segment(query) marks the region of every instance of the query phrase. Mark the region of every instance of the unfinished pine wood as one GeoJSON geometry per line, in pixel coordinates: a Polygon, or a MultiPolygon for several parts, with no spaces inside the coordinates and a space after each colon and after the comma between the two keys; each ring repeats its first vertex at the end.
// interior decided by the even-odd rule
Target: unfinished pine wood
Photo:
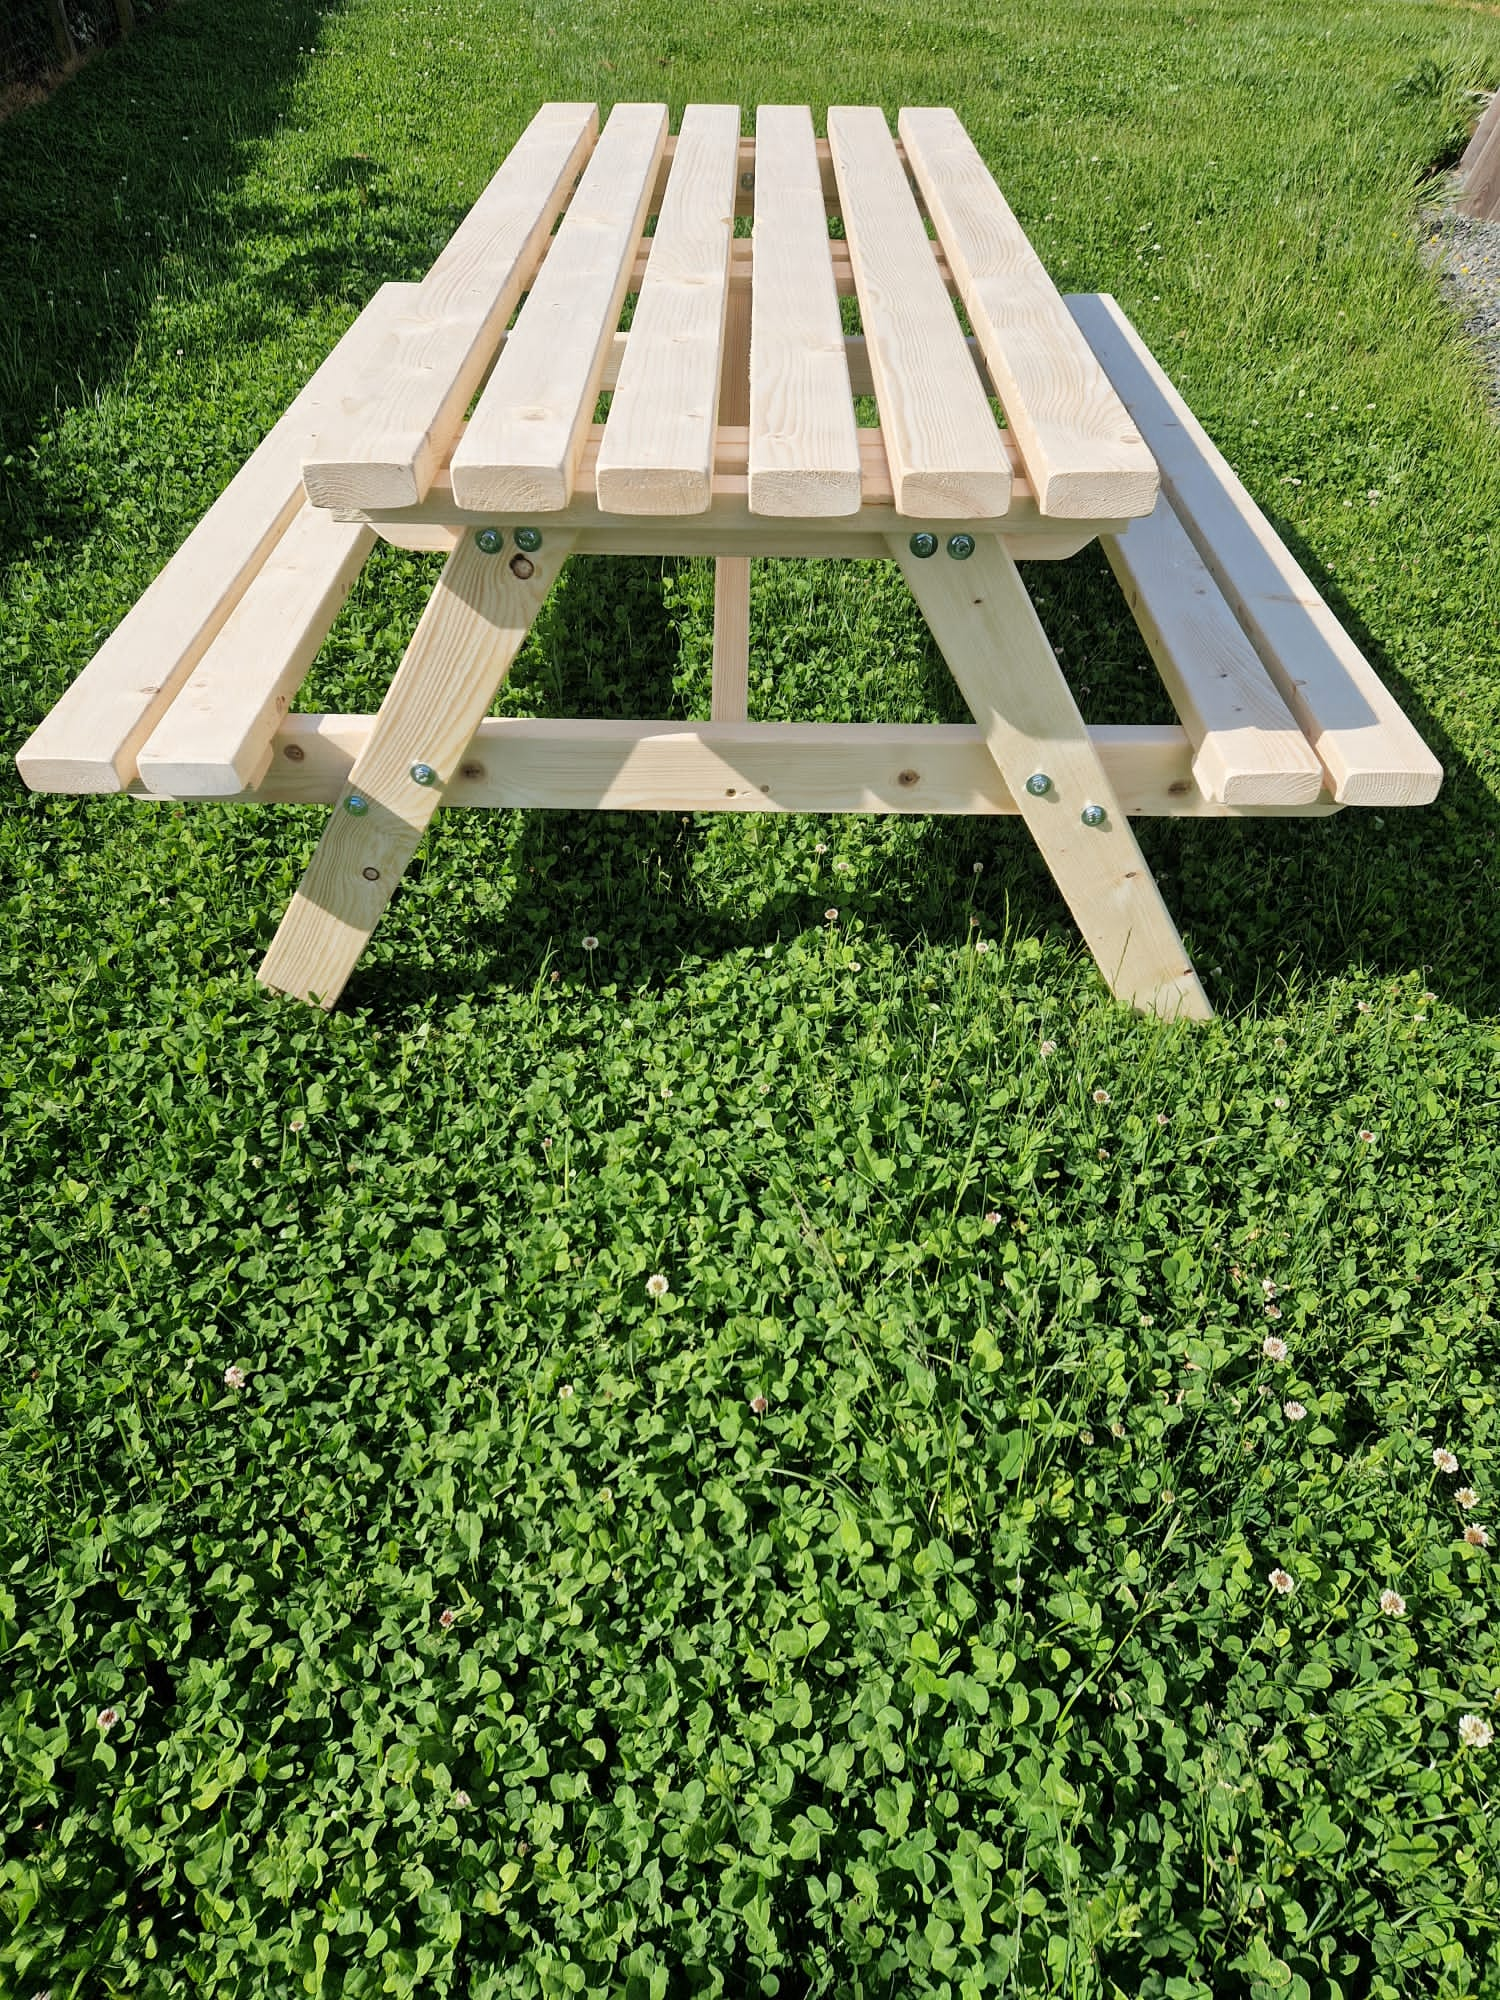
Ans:
{"type": "MultiPolygon", "coordinates": [[[[684,723],[542,718],[488,718],[481,722],[444,797],[444,807],[1012,815],[1019,810],[976,725],[684,723]]],[[[1341,809],[1326,795],[1304,806],[1245,808],[1205,799],[1192,778],[1192,743],[1178,726],[1103,726],[1088,734],[1122,809],[1130,815],[1181,818],[1324,817],[1341,809]]],[[[375,721],[372,716],[290,714],[278,733],[272,767],[244,800],[328,804],[341,797],[375,721]]]]}
{"type": "Polygon", "coordinates": [[[714,444],[729,288],[728,277],[739,142],[739,112],[736,106],[693,106],[685,113],[643,280],[621,362],[597,461],[596,488],[600,508],[611,513],[674,516],[704,512],[710,503],[714,444]]]}
{"type": "Polygon", "coordinates": [[[270,763],[272,738],[322,644],[374,542],[374,532],[363,525],[342,522],[307,504],[281,539],[138,756],[139,775],[149,791],[166,795],[231,796],[258,782],[270,763]]]}
{"type": "Polygon", "coordinates": [[[1494,132],[1500,129],[1500,90],[1490,95],[1460,160],[1458,171],[1462,176],[1473,166],[1494,132]]]}
{"type": "MultiPolygon", "coordinates": [[[[716,559],[712,658],[711,717],[716,722],[742,721],[747,715],[750,599],[750,557],[737,555],[716,559]]],[[[748,455],[750,311],[749,293],[741,291],[731,299],[725,325],[725,362],[720,388],[718,438],[722,440],[744,428],[748,455]]]]}
{"type": "Polygon", "coordinates": [[[1382,806],[1419,805],[1434,799],[1444,775],[1437,761],[1145,347],[1118,304],[1105,294],[1070,297],[1068,305],[1155,455],[1171,503],[1322,764],[1335,798],[1344,804],[1382,806]]]}
{"type": "Polygon", "coordinates": [[[301,463],[344,396],[357,385],[393,322],[408,306],[415,287],[389,284],[381,289],[189,536],[22,747],[16,759],[23,780],[35,792],[107,793],[123,790],[136,775],[136,757],[304,502],[301,463]]]}
{"type": "Polygon", "coordinates": [[[1244,805],[1303,804],[1316,800],[1323,788],[1323,770],[1164,495],[1149,517],[1132,521],[1123,534],[1101,537],[1103,549],[1194,747],[1194,778],[1207,799],[1244,805]]]}
{"type": "Polygon", "coordinates": [[[1149,515],[1158,492],[1158,475],[1152,456],[1085,340],[1080,336],[1056,288],[957,116],[946,109],[905,110],[898,119],[914,178],[922,192],[1044,515],[1072,518],[1149,515]]]}
{"type": "Polygon", "coordinates": [[[567,536],[554,535],[532,559],[485,554],[469,539],[459,545],[445,566],[331,818],[259,971],[261,984],[329,1008],[334,1005],[457,770],[466,750],[570,550],[567,536]],[[346,809],[350,794],[364,800],[367,810],[357,817],[346,809]],[[420,784],[411,774],[417,766],[429,767],[436,781],[420,784]]]}
{"type": "Polygon", "coordinates": [[[1483,220],[1493,219],[1500,210],[1500,121],[1491,122],[1486,138],[1473,151],[1472,157],[1466,155],[1461,177],[1461,190],[1457,204],[1459,212],[1483,220]]]}
{"type": "Polygon", "coordinates": [[[853,514],[861,503],[860,457],[811,113],[806,107],[762,106],[758,111],[751,302],[749,504],[753,514],[810,519],[853,514]]]}
{"type": "Polygon", "coordinates": [[[888,543],[979,727],[988,749],[1113,994],[1130,1005],[1168,1018],[1207,1019],[1213,1014],[1015,567],[996,537],[984,535],[967,561],[915,558],[901,536],[888,543]],[[1026,778],[1037,772],[1048,775],[1050,787],[1040,798],[1025,791],[1026,778]],[[1080,815],[1090,804],[1105,809],[1101,825],[1085,825],[1080,815]]]}
{"type": "Polygon", "coordinates": [[[899,515],[939,521],[1001,516],[1011,504],[1011,463],[950,299],[934,265],[930,245],[883,113],[877,108],[831,107],[828,116],[829,137],[871,372],[899,515]]]}
{"type": "Polygon", "coordinates": [[[302,468],[306,491],[315,504],[329,508],[408,505],[420,500],[456,438],[466,410],[523,290],[529,285],[550,242],[553,224],[597,137],[597,108],[591,104],[548,104],[538,112],[416,290],[407,313],[394,324],[302,468]]]}
{"type": "Polygon", "coordinates": [[[666,135],[667,113],[663,105],[618,105],[611,113],[581,181],[451,462],[453,486],[463,505],[499,515],[558,511],[573,495],[579,450],[593,415],[606,358],[618,320],[666,135]]]}

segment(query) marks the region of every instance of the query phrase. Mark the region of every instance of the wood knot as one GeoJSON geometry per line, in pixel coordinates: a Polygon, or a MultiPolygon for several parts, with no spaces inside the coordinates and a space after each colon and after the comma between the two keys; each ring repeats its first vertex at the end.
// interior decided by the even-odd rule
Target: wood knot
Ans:
{"type": "Polygon", "coordinates": [[[535,571],[535,566],[528,557],[523,554],[518,553],[511,558],[509,566],[511,573],[519,580],[525,581],[531,578],[535,571]]]}
{"type": "Polygon", "coordinates": [[[1186,795],[1192,788],[1189,781],[1180,779],[1171,783],[1168,788],[1169,796],[1179,796],[1186,795]]]}
{"type": "Polygon", "coordinates": [[[290,743],[284,746],[283,755],[287,760],[295,762],[303,761],[305,757],[305,751],[301,745],[294,743],[290,743]]]}
{"type": "Polygon", "coordinates": [[[919,773],[911,769],[907,769],[900,772],[898,776],[898,782],[901,786],[909,788],[916,785],[919,781],[919,773]]]}
{"type": "Polygon", "coordinates": [[[481,780],[485,774],[485,767],[480,763],[471,761],[460,765],[460,776],[465,779],[473,781],[481,780]]]}

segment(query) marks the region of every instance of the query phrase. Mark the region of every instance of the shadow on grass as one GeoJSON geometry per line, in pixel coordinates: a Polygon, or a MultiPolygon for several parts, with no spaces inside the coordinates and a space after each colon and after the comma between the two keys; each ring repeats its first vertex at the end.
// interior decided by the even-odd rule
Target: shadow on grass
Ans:
{"type": "Polygon", "coordinates": [[[8,246],[0,270],[0,552],[30,539],[47,504],[29,488],[25,446],[66,408],[90,399],[122,372],[159,297],[190,294],[224,274],[236,255],[237,225],[225,194],[244,173],[250,149],[278,125],[307,50],[340,0],[240,0],[228,14],[215,0],[185,0],[118,47],[99,54],[51,97],[8,120],[0,153],[0,240],[8,246]]]}

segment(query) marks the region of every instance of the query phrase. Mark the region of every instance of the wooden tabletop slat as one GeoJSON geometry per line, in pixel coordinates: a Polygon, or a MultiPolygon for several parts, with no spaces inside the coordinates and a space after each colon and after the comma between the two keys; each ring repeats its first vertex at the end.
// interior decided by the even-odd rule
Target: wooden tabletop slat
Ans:
{"type": "Polygon", "coordinates": [[[593,415],[605,358],[616,328],[667,133],[666,106],[628,104],[615,107],[452,461],[454,490],[464,505],[503,514],[560,511],[572,497],[581,438],[593,415]]]}
{"type": "Polygon", "coordinates": [[[834,107],[828,113],[829,136],[862,321],[900,514],[933,520],[1001,516],[1010,505],[1010,465],[953,306],[935,267],[930,244],[884,115],[877,107],[834,107]]]}
{"type": "Polygon", "coordinates": [[[710,503],[714,438],[727,308],[730,251],[733,235],[740,125],[738,106],[691,106],[685,113],[636,308],[625,343],[598,462],[596,490],[600,506],[610,512],[674,516],[703,512],[710,503]]]}
{"type": "Polygon", "coordinates": [[[920,189],[1045,514],[1073,518],[1149,515],[1158,491],[1158,475],[1151,453],[1067,311],[1063,301],[956,114],[946,109],[904,109],[898,123],[913,175],[920,189]]]}
{"type": "Polygon", "coordinates": [[[345,400],[339,421],[323,436],[303,467],[305,489],[313,503],[328,508],[416,504],[451,447],[470,400],[491,361],[512,313],[550,242],[553,224],[596,139],[598,125],[595,105],[557,103],[541,108],[422,281],[409,314],[394,326],[366,371],[365,380],[345,400]]]}
{"type": "Polygon", "coordinates": [[[827,214],[809,109],[798,106],[763,106],[758,110],[751,302],[749,495],[751,513],[775,517],[829,518],[856,513],[861,499],[860,457],[828,231],[827,214]]]}

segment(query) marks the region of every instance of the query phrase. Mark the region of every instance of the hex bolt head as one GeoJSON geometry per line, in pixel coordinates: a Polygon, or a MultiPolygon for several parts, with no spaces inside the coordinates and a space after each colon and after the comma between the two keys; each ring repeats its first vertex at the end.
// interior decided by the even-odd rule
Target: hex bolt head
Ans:
{"type": "Polygon", "coordinates": [[[497,554],[502,550],[504,542],[503,531],[493,527],[485,527],[476,531],[474,538],[476,547],[484,554],[497,554]]]}
{"type": "Polygon", "coordinates": [[[353,817],[364,817],[369,812],[369,802],[359,793],[351,792],[344,801],[344,810],[353,817]]]}
{"type": "Polygon", "coordinates": [[[1047,795],[1052,788],[1052,782],[1048,774],[1041,772],[1035,772],[1025,780],[1025,790],[1033,796],[1040,797],[1047,795]]]}
{"type": "Polygon", "coordinates": [[[741,173],[739,180],[739,185],[741,189],[747,192],[752,190],[755,184],[755,176],[752,170],[741,173]]]}
{"type": "Polygon", "coordinates": [[[956,560],[968,559],[974,552],[976,544],[973,536],[966,533],[957,533],[949,537],[947,544],[947,550],[950,557],[956,560]]]}
{"type": "Polygon", "coordinates": [[[929,531],[919,531],[911,536],[909,546],[911,553],[922,560],[935,556],[939,545],[937,536],[929,531]]]}
{"type": "Polygon", "coordinates": [[[421,786],[428,787],[435,785],[438,781],[438,776],[434,768],[425,763],[417,762],[410,767],[410,776],[413,782],[421,786]]]}
{"type": "Polygon", "coordinates": [[[543,540],[541,531],[533,527],[523,527],[515,530],[514,537],[517,548],[528,553],[534,553],[541,548],[543,540]]]}
{"type": "Polygon", "coordinates": [[[1083,807],[1080,816],[1082,823],[1087,826],[1094,827],[1102,825],[1105,821],[1107,816],[1105,808],[1097,803],[1089,802],[1083,807]]]}

